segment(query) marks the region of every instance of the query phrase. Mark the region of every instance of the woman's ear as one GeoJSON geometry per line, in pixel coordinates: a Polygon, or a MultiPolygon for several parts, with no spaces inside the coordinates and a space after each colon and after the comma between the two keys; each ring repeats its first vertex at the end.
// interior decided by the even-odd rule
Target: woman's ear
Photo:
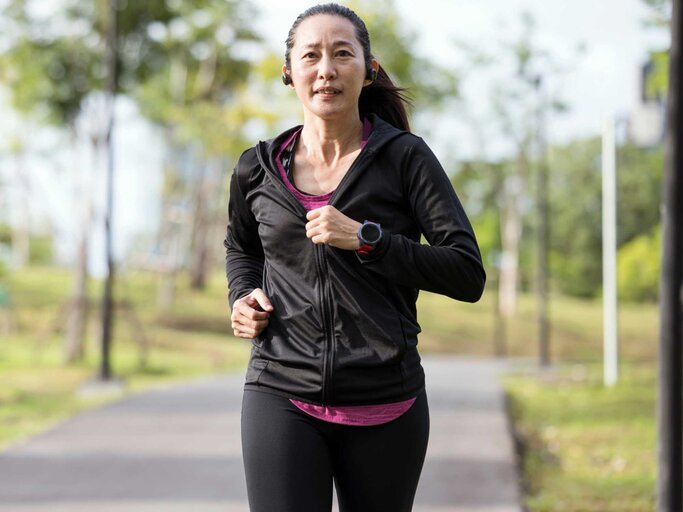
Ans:
{"type": "Polygon", "coordinates": [[[291,77],[291,76],[288,71],[286,65],[282,65],[282,74],[281,78],[284,84],[291,87],[293,83],[291,77]]]}
{"type": "Polygon", "coordinates": [[[370,85],[372,83],[377,79],[379,67],[379,63],[376,59],[372,58],[371,61],[371,67],[366,78],[364,82],[364,86],[370,85]]]}

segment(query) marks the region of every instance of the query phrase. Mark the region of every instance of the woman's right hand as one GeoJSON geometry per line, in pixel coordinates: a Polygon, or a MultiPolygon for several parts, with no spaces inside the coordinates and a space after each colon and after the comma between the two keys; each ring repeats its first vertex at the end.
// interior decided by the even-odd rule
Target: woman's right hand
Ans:
{"type": "Polygon", "coordinates": [[[274,310],[268,298],[261,288],[256,288],[249,294],[239,299],[234,302],[231,317],[231,325],[235,336],[249,339],[254,338],[260,334],[268,324],[269,313],[274,310]]]}

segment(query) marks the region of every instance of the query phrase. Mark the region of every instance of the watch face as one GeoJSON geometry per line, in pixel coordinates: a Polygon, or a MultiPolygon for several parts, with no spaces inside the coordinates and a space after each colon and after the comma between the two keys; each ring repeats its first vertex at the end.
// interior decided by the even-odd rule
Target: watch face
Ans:
{"type": "Polygon", "coordinates": [[[367,223],[362,226],[361,231],[361,235],[364,242],[371,244],[377,243],[380,239],[381,233],[380,227],[376,224],[372,223],[367,223]]]}

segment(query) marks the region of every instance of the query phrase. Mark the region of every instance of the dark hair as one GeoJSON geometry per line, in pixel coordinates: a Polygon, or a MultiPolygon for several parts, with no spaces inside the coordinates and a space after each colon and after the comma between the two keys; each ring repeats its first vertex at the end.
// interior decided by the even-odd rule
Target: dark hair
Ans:
{"type": "MultiPolygon", "coordinates": [[[[374,114],[396,127],[408,131],[410,130],[408,118],[405,106],[409,102],[404,89],[396,86],[382,67],[380,66],[375,81],[363,88],[359,100],[359,112],[361,119],[370,114],[374,114]]],[[[371,51],[369,34],[364,22],[355,12],[348,8],[334,3],[315,5],[308,9],[297,17],[289,31],[286,41],[285,64],[289,71],[291,62],[290,55],[294,42],[296,30],[302,21],[316,15],[330,15],[337,16],[347,19],[354,25],[357,38],[363,49],[367,78],[371,76],[372,68],[371,61],[373,57],[371,51]]]]}

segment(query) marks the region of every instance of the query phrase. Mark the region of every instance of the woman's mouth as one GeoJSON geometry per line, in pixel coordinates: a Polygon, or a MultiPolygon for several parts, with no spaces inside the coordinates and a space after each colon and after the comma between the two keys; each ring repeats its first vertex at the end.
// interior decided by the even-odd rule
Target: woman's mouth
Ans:
{"type": "Polygon", "coordinates": [[[335,95],[340,93],[341,91],[337,89],[328,87],[322,87],[324,88],[320,88],[315,91],[316,94],[329,95],[335,95]]]}

